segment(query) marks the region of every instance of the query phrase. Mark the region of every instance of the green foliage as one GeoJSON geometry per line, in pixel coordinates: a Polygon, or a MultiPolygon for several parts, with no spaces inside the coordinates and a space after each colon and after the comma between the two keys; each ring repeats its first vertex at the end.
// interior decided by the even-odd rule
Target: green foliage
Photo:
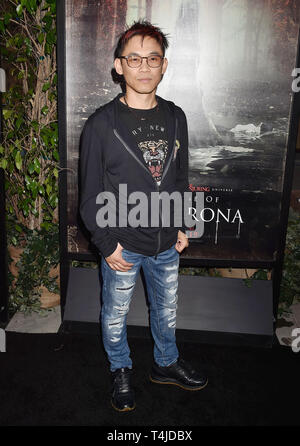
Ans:
{"type": "MultiPolygon", "coordinates": [[[[290,307],[295,303],[300,301],[300,215],[290,208],[286,239],[285,251],[280,290],[278,314],[280,315],[286,312],[289,312],[290,307]]],[[[267,280],[268,270],[264,269],[259,269],[248,279],[244,279],[245,285],[249,287],[252,285],[252,280],[267,280]]]]}
{"type": "Polygon", "coordinates": [[[7,92],[3,94],[4,103],[3,118],[3,141],[0,147],[0,166],[5,170],[6,178],[7,212],[15,216],[16,220],[31,229],[49,229],[53,223],[57,223],[59,157],[58,152],[58,133],[56,103],[57,99],[56,49],[56,2],[52,0],[3,1],[0,7],[0,30],[2,62],[8,73],[9,86],[7,92]]]}
{"type": "Polygon", "coordinates": [[[182,275],[190,275],[195,276],[193,275],[200,276],[210,276],[209,269],[204,267],[204,268],[186,267],[179,267],[179,274],[182,275]]]}
{"type": "Polygon", "coordinates": [[[289,218],[287,231],[284,262],[281,285],[280,297],[279,302],[281,311],[287,311],[292,304],[300,300],[300,215],[290,208],[289,218]]]}
{"type": "Polygon", "coordinates": [[[258,269],[258,270],[254,272],[251,276],[246,279],[243,279],[244,284],[248,287],[251,287],[253,279],[254,280],[268,280],[268,276],[269,270],[267,269],[258,269]]]}
{"type": "Polygon", "coordinates": [[[75,260],[71,261],[71,267],[82,268],[88,268],[95,269],[99,268],[99,264],[98,262],[88,261],[79,261],[75,260]]]}
{"type": "MultiPolygon", "coordinates": [[[[13,285],[14,276],[9,272],[9,313],[12,314],[17,311],[27,312],[32,311],[40,311],[40,293],[39,289],[43,284],[51,293],[59,293],[59,288],[56,281],[57,277],[50,277],[49,273],[51,269],[59,264],[59,239],[58,226],[52,225],[50,230],[40,229],[42,230],[30,230],[14,224],[10,220],[10,242],[17,247],[24,246],[22,254],[16,265],[18,269],[18,277],[13,285]]],[[[12,260],[9,255],[9,264],[12,260]]]]}
{"type": "Polygon", "coordinates": [[[51,292],[59,292],[55,279],[49,276],[50,269],[58,263],[59,246],[58,241],[58,185],[59,165],[58,142],[57,107],[56,38],[56,0],[2,0],[0,4],[0,46],[2,65],[6,70],[8,82],[7,92],[3,94],[3,140],[0,146],[0,166],[5,170],[5,186],[6,194],[8,246],[23,247],[23,253],[17,265],[18,269],[17,281],[9,272],[10,288],[10,313],[18,310],[25,311],[40,308],[39,290],[42,284],[51,292]]]}

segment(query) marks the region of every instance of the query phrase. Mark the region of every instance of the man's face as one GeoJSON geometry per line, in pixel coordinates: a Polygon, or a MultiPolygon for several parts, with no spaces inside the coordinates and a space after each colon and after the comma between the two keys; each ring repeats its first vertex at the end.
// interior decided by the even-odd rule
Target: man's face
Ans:
{"type": "MultiPolygon", "coordinates": [[[[125,59],[116,59],[114,63],[117,73],[124,76],[126,84],[127,92],[130,90],[140,94],[148,94],[155,91],[167,67],[167,61],[165,58],[159,68],[153,68],[149,67],[146,59],[143,59],[141,67],[135,68],[129,67],[125,59]]],[[[128,41],[123,50],[122,56],[126,56],[135,55],[142,56],[159,55],[164,56],[160,44],[155,39],[147,36],[143,39],[138,35],[133,37],[128,41]]]]}

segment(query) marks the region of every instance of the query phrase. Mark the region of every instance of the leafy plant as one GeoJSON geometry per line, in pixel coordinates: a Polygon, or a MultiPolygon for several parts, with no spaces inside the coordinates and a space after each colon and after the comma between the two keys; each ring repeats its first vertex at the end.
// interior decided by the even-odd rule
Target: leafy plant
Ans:
{"type": "MultiPolygon", "coordinates": [[[[59,288],[56,280],[57,276],[51,276],[50,271],[59,264],[59,236],[58,225],[52,225],[50,229],[46,230],[46,228],[30,230],[26,228],[21,232],[12,236],[13,245],[18,246],[24,246],[20,259],[16,265],[18,269],[18,275],[16,279],[10,272],[9,275],[9,313],[12,314],[16,311],[28,312],[31,311],[36,311],[41,309],[40,294],[40,288],[43,284],[51,293],[59,293],[59,288]],[[13,285],[13,279],[17,280],[13,285]]],[[[9,264],[12,260],[9,255],[9,264]]]]}
{"type": "Polygon", "coordinates": [[[71,267],[82,268],[88,268],[95,269],[99,268],[99,263],[94,261],[82,261],[75,260],[71,261],[71,267]]]}
{"type": "Polygon", "coordinates": [[[290,208],[289,217],[286,240],[284,263],[283,268],[279,303],[280,307],[280,312],[288,311],[290,306],[300,300],[300,215],[290,208]]]}
{"type": "Polygon", "coordinates": [[[210,276],[209,269],[204,267],[204,268],[186,267],[179,267],[179,274],[182,275],[188,275],[205,276],[210,276]]]}
{"type": "MultiPolygon", "coordinates": [[[[246,279],[243,279],[244,284],[248,287],[251,287],[252,283],[252,280],[269,280],[269,278],[270,270],[266,269],[262,269],[260,268],[251,275],[251,277],[247,277],[246,279]]],[[[247,273],[247,268],[246,271],[247,273]]]]}
{"type": "Polygon", "coordinates": [[[58,139],[57,120],[56,28],[56,0],[10,0],[1,2],[0,11],[1,16],[0,21],[1,51],[3,64],[8,70],[9,88],[3,96],[4,101],[3,120],[3,140],[0,146],[0,166],[5,170],[6,180],[7,212],[15,216],[18,223],[30,229],[50,229],[53,222],[57,223],[58,187],[58,153],[57,149],[58,139]]]}
{"type": "MultiPolygon", "coordinates": [[[[280,290],[278,314],[281,315],[286,312],[290,313],[290,307],[295,303],[300,301],[300,215],[290,208],[287,230],[285,250],[280,290]]],[[[250,287],[253,279],[260,280],[267,280],[268,278],[269,271],[265,269],[259,269],[249,278],[243,280],[246,286],[250,287]]]]}
{"type": "Polygon", "coordinates": [[[19,270],[16,278],[9,272],[9,310],[10,314],[17,310],[26,311],[40,308],[40,290],[41,284],[56,294],[59,290],[55,278],[50,275],[51,268],[58,264],[59,247],[58,238],[58,177],[59,169],[57,111],[56,35],[56,0],[2,0],[0,6],[0,45],[2,65],[6,70],[8,82],[7,92],[3,94],[3,138],[0,148],[0,166],[5,170],[5,179],[7,214],[7,229],[9,250],[13,245],[23,249],[21,257],[16,266],[19,270]]]}

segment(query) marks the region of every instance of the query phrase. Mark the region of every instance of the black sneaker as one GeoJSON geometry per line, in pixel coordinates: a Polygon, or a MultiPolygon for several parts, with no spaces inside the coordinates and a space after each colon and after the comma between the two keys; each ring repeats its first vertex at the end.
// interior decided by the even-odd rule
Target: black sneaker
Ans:
{"type": "Polygon", "coordinates": [[[208,381],[206,377],[195,371],[192,366],[182,359],[178,359],[175,363],[171,365],[166,367],[162,367],[156,364],[153,365],[150,376],[150,380],[155,383],[162,384],[169,384],[176,385],[186,390],[194,390],[194,391],[203,389],[207,385],[208,381]]]}
{"type": "Polygon", "coordinates": [[[118,411],[124,412],[133,410],[135,407],[135,403],[134,392],[130,385],[130,381],[131,369],[127,368],[120,368],[113,372],[112,373],[113,386],[112,391],[112,396],[111,403],[113,408],[118,411]]]}

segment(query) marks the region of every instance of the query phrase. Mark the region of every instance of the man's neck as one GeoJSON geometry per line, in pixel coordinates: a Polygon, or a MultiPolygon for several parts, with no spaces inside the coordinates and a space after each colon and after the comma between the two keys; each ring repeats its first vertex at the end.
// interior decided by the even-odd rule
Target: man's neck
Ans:
{"type": "Polygon", "coordinates": [[[132,108],[145,110],[154,108],[157,104],[155,93],[156,91],[151,92],[150,94],[138,94],[135,92],[127,91],[124,99],[124,95],[121,99],[122,102],[132,108]]]}

